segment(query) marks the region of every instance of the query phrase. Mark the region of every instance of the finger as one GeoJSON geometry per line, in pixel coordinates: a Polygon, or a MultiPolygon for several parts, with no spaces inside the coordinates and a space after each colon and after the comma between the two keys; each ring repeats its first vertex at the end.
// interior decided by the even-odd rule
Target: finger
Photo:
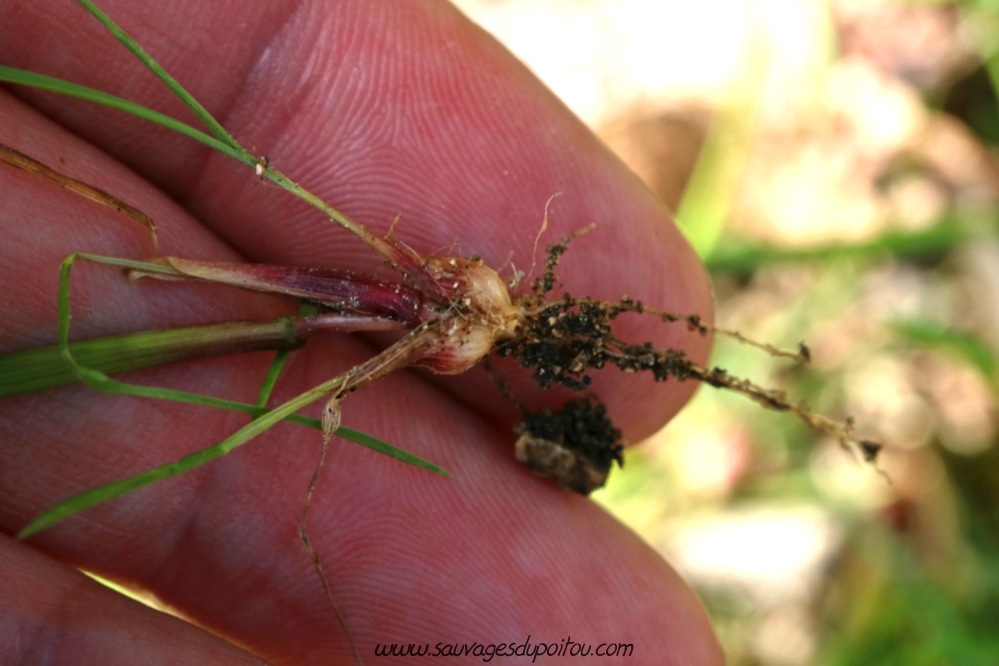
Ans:
{"type": "Polygon", "coordinates": [[[5,582],[0,598],[0,662],[8,664],[33,663],[153,664],[190,665],[200,664],[237,665],[263,664],[259,659],[209,634],[165,613],[154,611],[35,551],[6,537],[0,536],[0,575],[5,582]]]}
{"type": "MultiPolygon", "coordinates": [[[[534,247],[547,200],[558,191],[545,243],[595,222],[599,229],[574,243],[559,275],[571,293],[615,300],[624,294],[672,312],[711,315],[710,296],[703,270],[662,207],[643,186],[508,53],[444,2],[269,3],[241,10],[241,38],[233,40],[223,6],[179,5],[160,17],[128,3],[109,3],[106,9],[140,40],[239,137],[342,211],[382,231],[401,213],[400,238],[427,253],[459,243],[462,254],[481,254],[492,266],[502,266],[510,256],[516,268],[527,270],[536,260],[534,247]]],[[[305,206],[263,186],[241,168],[189,142],[131,119],[107,124],[105,111],[37,94],[24,93],[45,110],[145,173],[235,246],[254,259],[312,265],[370,266],[373,258],[305,206]]],[[[144,101],[157,108],[177,109],[177,102],[156,83],[134,84],[142,70],[73,7],[63,13],[18,12],[9,20],[3,48],[18,62],[30,55],[35,68],[144,101]]],[[[605,372],[596,387],[629,437],[637,440],[660,426],[689,397],[693,384],[653,387],[649,380],[605,372]]],[[[704,358],[709,341],[688,332],[685,327],[629,318],[619,322],[628,340],[687,349],[696,359],[704,358]]],[[[508,419],[512,411],[481,372],[453,389],[488,413],[508,419]]],[[[527,382],[514,378],[519,398],[528,405],[554,398],[537,396],[527,382]]]]}
{"type": "MultiPolygon", "coordinates": [[[[634,664],[659,664],[666,653],[700,664],[716,656],[705,616],[692,594],[656,554],[590,502],[539,482],[513,461],[503,436],[434,392],[421,392],[422,381],[400,374],[379,392],[360,392],[345,403],[345,415],[360,426],[445,466],[454,476],[444,479],[376,456],[353,445],[336,441],[313,502],[309,530],[353,639],[367,658],[378,644],[536,642],[557,643],[569,636],[586,643],[615,642],[635,645],[634,664]]],[[[169,606],[273,662],[312,663],[349,655],[347,644],[296,536],[297,525],[320,442],[317,434],[281,428],[210,466],[95,508],[34,538],[32,542],[81,567],[155,591],[169,606]]],[[[21,493],[4,527],[18,526],[54,495],[173,458],[237,425],[212,413],[209,421],[158,406],[136,421],[104,423],[95,409],[82,414],[63,409],[37,410],[29,434],[4,433],[14,451],[31,451],[31,459],[9,456],[7,466],[21,493]],[[79,441],[59,441],[61,432],[81,433],[79,441]]],[[[119,415],[137,407],[126,399],[104,398],[102,409],[119,415]]],[[[309,383],[322,377],[318,369],[302,380],[309,383]]],[[[334,352],[324,344],[314,354],[334,352]]]]}
{"type": "MultiPolygon", "coordinates": [[[[590,503],[539,482],[511,459],[511,439],[413,376],[402,374],[351,396],[344,408],[347,421],[446,466],[455,476],[443,479],[338,441],[316,496],[310,530],[352,634],[367,656],[378,643],[405,642],[538,642],[557,643],[567,636],[593,643],[612,641],[633,644],[641,656],[630,663],[661,663],[665,651],[704,664],[717,655],[704,615],[691,593],[657,556],[590,503]]],[[[151,590],[188,617],[274,661],[308,663],[350,654],[310,563],[297,543],[297,526],[320,441],[317,433],[281,427],[221,461],[85,512],[35,537],[32,542],[70,563],[151,590]]],[[[5,495],[0,523],[7,534],[17,531],[39,510],[67,494],[149,468],[215,443],[245,421],[213,410],[98,394],[82,386],[0,402],[3,486],[14,491],[5,495]]],[[[0,220],[21,241],[11,259],[14,271],[31,275],[37,260],[26,248],[45,249],[44,273],[56,272],[62,236],[81,218],[73,197],[62,200],[59,189],[34,191],[32,179],[6,169],[0,175],[20,179],[0,220]]],[[[251,401],[267,360],[241,357],[173,367],[132,376],[138,381],[179,386],[251,401]]],[[[82,326],[91,321],[87,309],[133,325],[135,317],[179,317],[172,311],[198,305],[209,312],[208,294],[188,294],[172,304],[163,290],[156,312],[143,310],[144,289],[108,281],[114,297],[103,302],[91,284],[73,290],[84,299],[82,326]]],[[[322,342],[293,357],[279,400],[314,384],[370,353],[364,344],[340,339],[322,342]]],[[[11,106],[3,111],[43,145],[58,146],[68,165],[88,164],[105,177],[132,177],[50,125],[11,106]]],[[[102,209],[92,227],[113,253],[137,242],[130,228],[102,209]]],[[[15,312],[31,299],[15,288],[9,302],[15,312]]],[[[177,213],[165,219],[181,230],[194,221],[177,213]]],[[[26,338],[20,318],[11,317],[5,327],[26,338]]],[[[156,205],[157,194],[135,191],[143,206],[156,205]]],[[[96,242],[87,234],[64,242],[96,242]]]]}
{"type": "MultiPolygon", "coordinates": [[[[355,633],[369,644],[385,634],[483,636],[495,616],[505,619],[497,628],[555,633],[571,625],[586,633],[606,632],[645,641],[645,662],[660,663],[663,652],[700,656],[712,649],[703,617],[691,596],[648,549],[632,541],[590,505],[537,483],[510,461],[505,440],[439,394],[422,392],[422,384],[400,376],[385,386],[385,393],[365,392],[356,396],[353,414],[364,426],[379,426],[386,437],[444,461],[462,481],[439,487],[414,469],[391,467],[374,480],[358,474],[368,463],[355,448],[344,448],[331,485],[339,491],[318,525],[320,553],[343,553],[347,563],[337,567],[336,590],[355,633]],[[393,611],[400,597],[441,610],[433,617],[393,611]],[[578,610],[599,599],[599,607],[582,620],[578,610]],[[459,530],[439,516],[460,515],[459,530]],[[477,593],[488,580],[488,608],[477,593]],[[596,581],[591,588],[580,584],[580,578],[596,581]],[[414,523],[420,514],[434,521],[414,523]],[[522,535],[524,525],[539,528],[522,535]]],[[[286,545],[292,540],[302,501],[287,493],[297,475],[309,476],[308,452],[287,449],[288,440],[276,435],[212,468],[89,513],[87,518],[42,539],[62,556],[162,590],[179,608],[266,653],[307,662],[309,647],[344,649],[305,557],[286,545]],[[101,550],[94,553],[92,535],[95,528],[110,535],[101,550]],[[153,536],[136,545],[137,534],[153,536]]],[[[70,479],[78,486],[112,473],[86,452],[101,444],[103,461],[118,459],[137,471],[221,434],[233,421],[191,415],[180,409],[143,406],[132,420],[108,424],[102,414],[135,410],[125,398],[78,410],[91,401],[82,390],[70,389],[57,404],[21,406],[31,429],[5,433],[18,455],[9,468],[13,478],[27,478],[30,470],[47,470],[5,520],[5,529],[14,529],[70,479]],[[66,433],[79,437],[67,451],[66,433]],[[27,451],[47,454],[29,460],[27,451]]],[[[301,358],[301,367],[323,356],[362,354],[363,348],[325,345],[301,358]]],[[[253,386],[253,374],[243,366],[226,366],[226,388],[253,386]]],[[[185,380],[206,385],[219,375],[218,366],[183,373],[185,380]]],[[[319,379],[317,370],[299,382],[319,379]]]]}

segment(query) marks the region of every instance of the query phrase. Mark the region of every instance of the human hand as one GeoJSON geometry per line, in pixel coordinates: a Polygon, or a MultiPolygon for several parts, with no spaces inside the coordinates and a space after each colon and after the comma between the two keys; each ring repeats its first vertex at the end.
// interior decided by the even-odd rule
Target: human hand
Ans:
{"type": "MultiPolygon", "coordinates": [[[[457,254],[480,254],[489,265],[529,269],[546,202],[557,191],[543,245],[594,222],[599,229],[571,244],[558,275],[573,294],[617,299],[623,292],[669,311],[711,314],[705,273],[653,196],[507,52],[442,1],[371,0],[340,2],[174,3],[165,6],[104,1],[101,6],[140,42],[244,143],[343,212],[382,233],[399,213],[398,237],[426,254],[459,243],[457,254]]],[[[721,662],[703,612],[691,592],[659,556],[591,502],[540,480],[512,459],[514,412],[483,371],[455,378],[400,372],[349,397],[343,421],[446,467],[453,477],[437,477],[336,439],[310,512],[309,532],[364,662],[376,665],[376,644],[560,643],[633,643],[629,664],[721,662]]],[[[255,663],[247,652],[276,663],[350,663],[350,651],[297,534],[306,488],[318,456],[319,434],[283,424],[220,461],[89,510],[30,539],[31,549],[5,538],[0,549],[0,569],[8,583],[0,597],[0,660],[113,663],[255,663]],[[142,608],[74,573],[67,564],[145,589],[216,635],[142,608]]],[[[67,98],[14,89],[0,98],[0,140],[55,168],[112,192],[157,219],[163,253],[189,258],[379,269],[369,252],[310,209],[198,144],[136,119],[67,98]]],[[[13,535],[38,511],[69,494],[161,464],[218,441],[244,423],[246,418],[202,408],[103,394],[79,386],[0,401],[0,522],[13,535]]],[[[2,352],[55,342],[58,264],[76,250],[143,258],[150,248],[142,228],[31,175],[1,166],[2,352]]],[[[0,62],[79,82],[187,118],[179,103],[77,6],[32,3],[0,5],[0,62]]],[[[146,329],[275,316],[289,311],[281,300],[203,285],[127,283],[117,271],[90,267],[73,274],[74,335],[80,339],[146,329]]],[[[652,433],[680,407],[695,387],[604,371],[593,384],[630,442],[652,433]]],[[[252,402],[270,358],[247,354],[136,373],[128,378],[252,402]]],[[[274,399],[293,395],[371,356],[378,341],[333,335],[295,354],[274,399]]],[[[623,336],[706,356],[707,341],[679,326],[622,317],[623,336]]],[[[519,401],[534,406],[563,399],[503,365],[519,401]]],[[[477,655],[447,663],[482,663],[477,655]]]]}

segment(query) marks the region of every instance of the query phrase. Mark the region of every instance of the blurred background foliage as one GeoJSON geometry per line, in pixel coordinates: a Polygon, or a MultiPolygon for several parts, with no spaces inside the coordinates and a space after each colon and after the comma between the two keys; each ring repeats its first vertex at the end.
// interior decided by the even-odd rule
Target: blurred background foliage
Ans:
{"type": "Polygon", "coordinates": [[[999,317],[999,104],[999,0],[912,2],[888,0],[457,0],[457,5],[511,48],[669,204],[714,277],[720,325],[787,348],[806,340],[814,360],[799,368],[721,339],[712,362],[767,385],[784,387],[824,414],[855,417],[861,436],[886,442],[876,471],[786,416],[766,413],[740,397],[702,389],[688,409],[653,440],[630,450],[625,468],[596,498],[662,552],[699,591],[732,665],[999,664],[999,450],[997,446],[999,317]]]}

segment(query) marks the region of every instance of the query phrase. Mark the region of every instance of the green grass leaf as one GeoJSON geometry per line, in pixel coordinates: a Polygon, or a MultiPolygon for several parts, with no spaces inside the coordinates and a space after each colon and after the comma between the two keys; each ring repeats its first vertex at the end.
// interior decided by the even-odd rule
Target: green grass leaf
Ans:
{"type": "Polygon", "coordinates": [[[198,101],[175,79],[164,69],[129,35],[122,29],[91,0],[76,0],[93,16],[148,69],[153,73],[183,102],[217,139],[234,150],[249,154],[198,101]]]}
{"type": "Polygon", "coordinates": [[[105,107],[121,111],[154,123],[198,141],[212,148],[241,161],[245,161],[242,153],[214,137],[171,117],[128,100],[97,90],[55,78],[3,65],[0,65],[0,81],[25,86],[56,93],[98,104],[105,107]]]}
{"type": "Polygon", "coordinates": [[[935,321],[920,319],[909,319],[895,322],[890,326],[894,331],[909,341],[924,346],[947,350],[955,353],[977,369],[986,379],[994,384],[998,381],[997,372],[999,364],[995,350],[981,338],[969,332],[959,330],[935,321]]]}

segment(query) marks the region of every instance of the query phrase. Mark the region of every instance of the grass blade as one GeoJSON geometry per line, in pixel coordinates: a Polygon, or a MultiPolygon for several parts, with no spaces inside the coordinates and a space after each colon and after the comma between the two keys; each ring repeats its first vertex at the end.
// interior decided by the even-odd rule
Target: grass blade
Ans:
{"type": "Polygon", "coordinates": [[[196,116],[217,139],[234,150],[249,154],[245,150],[199,102],[177,81],[167,72],[130,36],[90,0],[77,0],[79,4],[85,8],[95,18],[145,66],[159,78],[196,116]]]}
{"type": "Polygon", "coordinates": [[[958,355],[975,368],[987,380],[995,386],[999,386],[999,357],[996,352],[985,340],[971,332],[963,331],[936,321],[921,319],[908,319],[895,322],[890,327],[910,342],[928,347],[948,350],[958,355]]]}
{"type": "Polygon", "coordinates": [[[289,357],[289,350],[279,350],[274,359],[263,382],[259,391],[257,400],[255,404],[259,407],[265,407],[269,400],[281,371],[282,371],[289,357]]]}
{"type": "MultiPolygon", "coordinates": [[[[276,169],[268,165],[265,159],[254,155],[233,138],[211,114],[124,31],[90,0],[76,0],[86,9],[168,87],[200,119],[215,137],[210,136],[183,123],[145,107],[114,96],[61,80],[8,67],[0,67],[0,81],[24,84],[78,97],[109,107],[119,109],[151,121],[195,139],[255,169],[258,174],[313,206],[339,225],[359,238],[386,260],[404,268],[412,258],[400,252],[395,245],[367,230],[365,226],[357,223],[276,169]]],[[[419,281],[428,293],[435,293],[439,286],[425,276],[417,262],[409,266],[410,278],[419,281]]]]}
{"type": "Polygon", "coordinates": [[[278,422],[337,388],[344,380],[343,375],[321,384],[255,419],[222,442],[151,470],[85,491],[69,498],[44,511],[18,533],[18,538],[24,539],[51,525],[88,508],[141,488],[155,482],[190,471],[229,452],[265,431],[278,422]]]}
{"type": "Polygon", "coordinates": [[[977,220],[967,220],[944,218],[933,226],[916,231],[892,230],[870,240],[856,243],[827,243],[801,248],[783,248],[729,240],[718,244],[717,249],[704,261],[711,274],[732,273],[750,273],[763,267],[783,263],[892,256],[904,259],[915,259],[940,256],[955,246],[998,237],[995,231],[977,223],[977,220]]]}
{"type": "Polygon", "coordinates": [[[245,163],[255,163],[255,159],[247,161],[244,154],[214,137],[171,117],[128,100],[97,90],[52,77],[7,66],[0,64],[0,81],[52,92],[80,99],[124,112],[154,123],[198,141],[245,163]]]}
{"type": "MultiPolygon", "coordinates": [[[[167,330],[149,331],[70,343],[70,353],[79,365],[109,375],[217,355],[268,350],[288,350],[300,347],[304,342],[296,333],[293,318],[287,317],[267,322],[232,322],[167,330]]],[[[67,385],[78,381],[78,377],[67,364],[58,344],[0,356],[0,374],[4,379],[0,386],[0,398],[67,385]]]]}

